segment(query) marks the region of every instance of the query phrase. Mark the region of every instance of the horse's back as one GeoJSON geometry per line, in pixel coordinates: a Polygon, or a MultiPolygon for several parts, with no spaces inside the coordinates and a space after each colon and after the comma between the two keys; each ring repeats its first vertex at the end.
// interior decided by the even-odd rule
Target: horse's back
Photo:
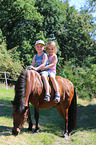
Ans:
{"type": "MultiPolygon", "coordinates": [[[[30,99],[32,100],[30,100],[33,105],[37,104],[35,102],[35,100],[39,100],[40,106],[40,108],[44,109],[46,108],[50,108],[54,106],[55,105],[54,101],[55,95],[55,91],[52,83],[49,77],[48,78],[50,89],[51,101],[47,103],[48,102],[44,102],[44,98],[45,94],[44,96],[45,93],[44,84],[41,78],[41,75],[38,73],[32,70],[33,71],[29,71],[30,75],[29,88],[31,85],[31,89],[33,97],[30,96],[30,99]]],[[[72,82],[67,79],[60,76],[57,76],[55,77],[58,84],[58,86],[61,98],[65,95],[64,94],[70,97],[73,96],[74,91],[74,87],[72,83],[72,82]]]]}
{"type": "Polygon", "coordinates": [[[73,90],[74,88],[73,83],[69,80],[60,76],[56,76],[56,80],[58,84],[59,88],[61,88],[65,90],[68,89],[66,90],[71,90],[69,89],[73,90]]]}
{"type": "MultiPolygon", "coordinates": [[[[73,86],[72,82],[67,79],[60,76],[56,76],[55,78],[58,84],[59,85],[65,87],[73,86]]],[[[33,80],[35,79],[35,83],[36,82],[38,82],[38,86],[40,83],[40,87],[43,83],[43,82],[40,74],[33,70],[30,70],[30,77],[34,79],[31,81],[34,82],[33,80]]],[[[48,76],[48,80],[51,85],[50,79],[48,76]]]]}

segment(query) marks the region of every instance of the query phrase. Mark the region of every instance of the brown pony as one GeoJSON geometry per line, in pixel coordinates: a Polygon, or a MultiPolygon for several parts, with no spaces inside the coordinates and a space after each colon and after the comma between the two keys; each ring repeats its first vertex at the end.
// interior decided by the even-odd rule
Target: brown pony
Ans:
{"type": "Polygon", "coordinates": [[[27,70],[25,69],[20,75],[16,83],[15,88],[15,94],[14,101],[12,101],[13,107],[14,107],[13,116],[13,125],[12,133],[16,135],[20,133],[20,130],[23,124],[28,117],[29,128],[27,129],[32,130],[33,123],[32,123],[29,105],[30,102],[34,107],[34,114],[36,122],[36,126],[34,132],[39,132],[39,109],[45,109],[53,107],[55,107],[62,116],[64,118],[65,124],[65,129],[64,136],[68,136],[71,131],[76,128],[76,112],[77,106],[76,95],[73,84],[67,79],[63,78],[59,76],[56,76],[56,80],[58,84],[59,88],[60,96],[61,96],[60,101],[60,103],[56,104],[55,102],[54,104],[55,92],[51,83],[50,79],[48,78],[49,79],[50,89],[51,101],[49,102],[44,102],[44,96],[45,92],[42,80],[41,81],[41,77],[39,73],[33,70],[27,70]]]}

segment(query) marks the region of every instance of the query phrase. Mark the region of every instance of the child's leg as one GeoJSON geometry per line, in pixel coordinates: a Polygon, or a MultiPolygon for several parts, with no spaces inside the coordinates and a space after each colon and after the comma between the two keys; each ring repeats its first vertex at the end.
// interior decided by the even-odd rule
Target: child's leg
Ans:
{"type": "Polygon", "coordinates": [[[46,71],[42,73],[41,72],[41,76],[44,83],[44,87],[46,92],[45,95],[44,101],[50,101],[50,97],[49,88],[49,83],[47,79],[48,73],[46,71]]]}
{"type": "Polygon", "coordinates": [[[44,75],[43,73],[41,76],[44,83],[44,87],[47,95],[49,95],[49,84],[47,79],[44,75]]]}
{"type": "Polygon", "coordinates": [[[60,100],[60,96],[57,82],[55,79],[55,74],[54,73],[50,73],[50,78],[54,88],[55,92],[55,97],[54,102],[58,103],[60,100]]]}
{"type": "Polygon", "coordinates": [[[58,85],[55,79],[55,74],[54,73],[50,73],[50,75],[49,75],[54,88],[55,92],[59,92],[58,89],[58,85]]]}

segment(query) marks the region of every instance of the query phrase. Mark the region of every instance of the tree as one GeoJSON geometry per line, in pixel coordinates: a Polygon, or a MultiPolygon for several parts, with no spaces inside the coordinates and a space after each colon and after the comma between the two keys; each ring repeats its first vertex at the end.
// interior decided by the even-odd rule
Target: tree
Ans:
{"type": "Polygon", "coordinates": [[[8,50],[12,49],[11,54],[15,52],[18,51],[20,59],[23,63],[23,65],[30,64],[30,56],[32,59],[33,54],[35,53],[34,49],[32,50],[34,47],[35,42],[37,39],[37,35],[41,29],[43,18],[43,16],[39,15],[41,14],[37,12],[37,8],[34,7],[35,0],[15,0],[3,0],[1,1],[0,2],[0,27],[2,31],[4,36],[6,36],[6,38],[7,50],[8,50]],[[26,52],[25,45],[28,44],[27,49],[27,51],[26,52]],[[15,49],[16,51],[13,50],[15,49]],[[29,45],[29,49],[28,47],[29,45]],[[27,59],[28,57],[28,61],[27,59]]]}
{"type": "MultiPolygon", "coordinates": [[[[7,49],[9,50],[10,49],[18,51],[20,59],[20,61],[23,61],[25,66],[31,63],[31,59],[36,52],[35,53],[34,45],[36,40],[39,39],[43,39],[47,44],[47,41],[51,40],[55,40],[57,42],[58,50],[58,55],[65,60],[67,59],[68,60],[75,57],[76,59],[77,60],[82,61],[84,57],[88,56],[88,55],[93,53],[93,48],[94,42],[91,38],[90,34],[93,30],[94,25],[93,22],[91,15],[89,15],[85,13],[80,13],[80,14],[76,11],[74,7],[69,7],[69,6],[68,2],[64,3],[62,1],[56,0],[50,1],[52,0],[25,0],[10,0],[2,0],[0,3],[0,27],[2,31],[4,36],[6,36],[7,49]]],[[[15,52],[10,52],[13,53],[15,52]]]]}
{"type": "Polygon", "coordinates": [[[67,0],[65,4],[60,1],[56,0],[53,1],[49,0],[44,0],[40,1],[36,0],[36,2],[35,6],[38,7],[38,12],[42,15],[44,16],[43,26],[42,28],[44,31],[45,37],[49,37],[54,36],[54,39],[56,39],[58,43],[59,47],[59,49],[61,52],[61,58],[62,56],[65,60],[68,59],[68,60],[75,57],[76,58],[80,61],[80,60],[82,61],[84,57],[85,57],[92,53],[91,49],[92,51],[91,45],[93,45],[93,43],[91,39],[90,32],[92,32],[93,27],[93,23],[92,16],[85,13],[83,14],[78,14],[78,12],[73,8],[75,7],[69,7],[67,0]]]}
{"type": "Polygon", "coordinates": [[[6,36],[7,44],[7,49],[10,49],[16,46],[21,45],[23,40],[27,40],[31,41],[35,36],[36,34],[39,30],[42,24],[42,19],[44,18],[39,14],[34,6],[35,0],[25,0],[27,1],[21,0],[23,1],[19,0],[2,0],[0,3],[0,27],[2,30],[4,36],[6,36]]]}
{"type": "Polygon", "coordinates": [[[90,11],[94,11],[95,13],[96,9],[96,0],[89,0],[87,1],[89,4],[90,11]]]}
{"type": "MultiPolygon", "coordinates": [[[[22,71],[22,66],[20,60],[19,60],[12,58],[12,54],[11,56],[10,53],[7,51],[6,46],[6,39],[7,38],[3,37],[1,29],[0,30],[0,70],[5,71],[7,71],[13,73],[20,73],[21,69],[22,71]]],[[[4,74],[0,74],[0,78],[2,75],[4,74]]],[[[10,73],[9,76],[10,78],[10,73]]],[[[13,78],[15,78],[14,76],[13,78]]],[[[11,77],[12,79],[12,76],[11,77]]]]}

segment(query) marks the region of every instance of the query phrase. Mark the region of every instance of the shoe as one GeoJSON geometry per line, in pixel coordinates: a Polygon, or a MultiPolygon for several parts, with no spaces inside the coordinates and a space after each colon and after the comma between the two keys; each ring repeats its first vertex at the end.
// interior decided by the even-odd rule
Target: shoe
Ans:
{"type": "Polygon", "coordinates": [[[46,93],[44,100],[45,102],[49,102],[50,100],[50,95],[47,95],[46,93]]]}
{"type": "Polygon", "coordinates": [[[56,95],[54,101],[56,103],[60,102],[60,96],[56,95]]]}

